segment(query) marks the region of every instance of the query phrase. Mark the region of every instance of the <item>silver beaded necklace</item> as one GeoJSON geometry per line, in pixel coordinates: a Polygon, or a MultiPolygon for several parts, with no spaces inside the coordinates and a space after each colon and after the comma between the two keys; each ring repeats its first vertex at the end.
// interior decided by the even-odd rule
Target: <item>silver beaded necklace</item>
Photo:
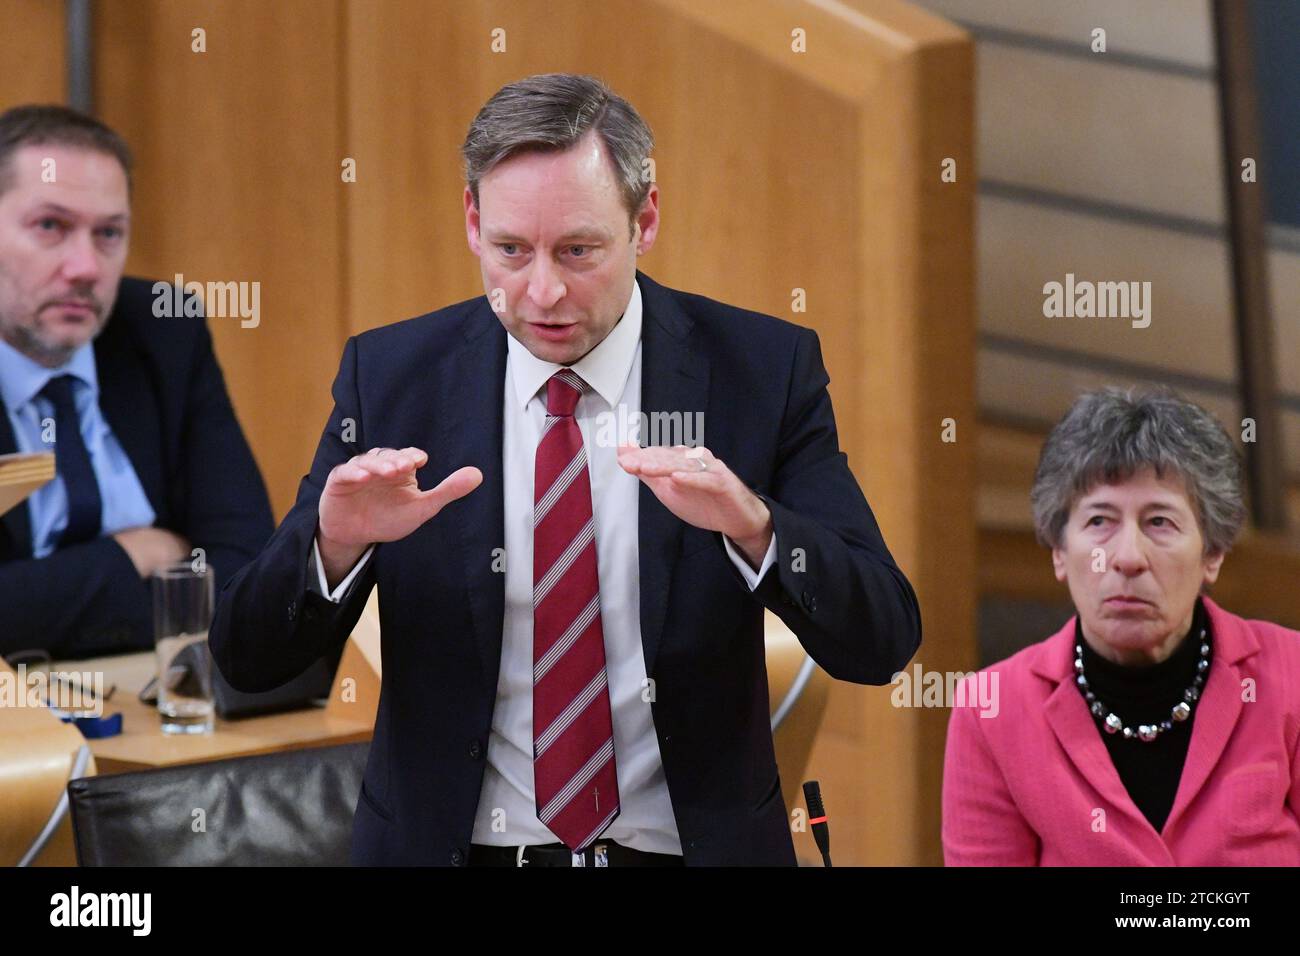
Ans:
{"type": "Polygon", "coordinates": [[[1076,642],[1074,668],[1076,672],[1076,682],[1083,693],[1092,714],[1100,721],[1105,731],[1110,734],[1120,733],[1126,739],[1136,738],[1144,742],[1153,742],[1161,735],[1171,730],[1175,724],[1185,722],[1191,715],[1193,707],[1198,700],[1208,672],[1210,647],[1206,630],[1202,628],[1198,637],[1200,658],[1197,665],[1197,674],[1191,686],[1184,690],[1183,699],[1172,707],[1169,718],[1157,724],[1140,724],[1136,729],[1125,724],[1121,718],[1100,701],[1090,689],[1084,670],[1082,642],[1076,642]]]}

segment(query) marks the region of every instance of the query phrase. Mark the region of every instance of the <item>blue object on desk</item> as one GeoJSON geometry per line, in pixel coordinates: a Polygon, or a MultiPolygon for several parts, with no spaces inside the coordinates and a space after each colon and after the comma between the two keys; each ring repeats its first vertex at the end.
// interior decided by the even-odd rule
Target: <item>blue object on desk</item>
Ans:
{"type": "Polygon", "coordinates": [[[110,737],[122,733],[123,717],[121,711],[113,714],[100,717],[88,716],[82,717],[66,716],[62,718],[65,722],[72,722],[86,739],[110,737]]]}

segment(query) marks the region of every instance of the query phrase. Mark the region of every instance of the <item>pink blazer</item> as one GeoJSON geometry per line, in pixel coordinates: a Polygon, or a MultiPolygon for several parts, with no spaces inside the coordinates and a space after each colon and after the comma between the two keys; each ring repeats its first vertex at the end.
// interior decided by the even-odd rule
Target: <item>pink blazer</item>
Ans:
{"type": "Polygon", "coordinates": [[[1201,865],[1300,865],[1300,633],[1270,623],[1239,618],[1205,598],[1215,645],[1208,677],[1196,709],[1189,748],[1173,807],[1161,833],[1155,830],[1132,801],[1110,759],[1097,725],[1074,682],[1073,619],[1054,635],[981,672],[997,675],[997,716],[982,717],[974,686],[951,712],[945,758],[942,834],[947,865],[1076,865],[1080,866],[1201,865]]]}

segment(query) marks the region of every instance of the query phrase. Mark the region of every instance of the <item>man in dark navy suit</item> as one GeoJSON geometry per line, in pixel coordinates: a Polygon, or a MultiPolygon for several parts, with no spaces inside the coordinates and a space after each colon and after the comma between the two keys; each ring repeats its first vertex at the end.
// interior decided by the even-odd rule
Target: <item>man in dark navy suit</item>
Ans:
{"type": "Polygon", "coordinates": [[[234,687],[256,691],[285,681],[346,640],[373,588],[378,586],[383,673],[377,721],[353,826],[353,861],[361,864],[558,865],[794,864],[795,857],[772,744],[762,614],[769,607],[790,626],[814,660],[836,679],[884,685],[920,645],[919,609],[839,448],[817,335],[792,324],[663,287],[635,268],[658,232],[658,188],[642,174],[652,144],[649,130],[629,104],[588,76],[535,76],[502,89],[479,111],[466,140],[465,222],[470,249],[480,258],[485,296],[348,339],[333,390],[335,406],[295,505],[260,557],[226,585],[210,637],[217,663],[234,687]]]}
{"type": "Polygon", "coordinates": [[[122,276],[130,238],[130,155],[120,136],[97,121],[61,107],[18,107],[0,115],[0,445],[0,453],[54,451],[57,477],[0,518],[0,656],[33,649],[66,659],[153,647],[150,575],[168,563],[201,560],[211,566],[218,587],[257,552],[274,530],[266,490],[233,412],[203,318],[153,316],[153,284],[122,276]]]}

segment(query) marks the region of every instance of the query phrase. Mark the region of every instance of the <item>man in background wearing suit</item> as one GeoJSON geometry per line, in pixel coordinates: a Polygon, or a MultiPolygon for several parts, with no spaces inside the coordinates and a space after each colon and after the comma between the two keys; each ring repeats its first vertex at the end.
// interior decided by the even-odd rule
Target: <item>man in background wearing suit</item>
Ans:
{"type": "Polygon", "coordinates": [[[274,527],[266,490],[232,409],[203,318],[154,318],[151,283],[122,277],[130,236],[130,153],[117,133],[88,117],[58,106],[28,106],[0,114],[0,418],[0,453],[54,451],[57,477],[0,518],[0,656],[29,648],[67,659],[153,647],[150,576],[157,568],[203,555],[219,587],[264,544],[274,527]]]}
{"type": "Polygon", "coordinates": [[[466,141],[465,221],[470,249],[480,258],[485,296],[348,339],[333,390],[335,406],[295,505],[260,557],[227,585],[210,635],[216,662],[234,687],[256,691],[284,681],[347,638],[374,586],[379,589],[383,678],[376,725],[354,821],[352,859],[361,864],[552,865],[794,864],[795,856],[772,745],[762,617],[765,606],[780,616],[829,675],[858,683],[886,684],[920,645],[920,618],[913,590],[891,557],[838,443],[818,337],[792,324],[663,287],[635,268],[658,231],[658,189],[641,174],[653,140],[635,109],[590,77],[554,73],[503,87],[478,113],[466,141]],[[699,414],[709,441],[639,447],[607,425],[614,421],[682,421],[699,414]]]}

